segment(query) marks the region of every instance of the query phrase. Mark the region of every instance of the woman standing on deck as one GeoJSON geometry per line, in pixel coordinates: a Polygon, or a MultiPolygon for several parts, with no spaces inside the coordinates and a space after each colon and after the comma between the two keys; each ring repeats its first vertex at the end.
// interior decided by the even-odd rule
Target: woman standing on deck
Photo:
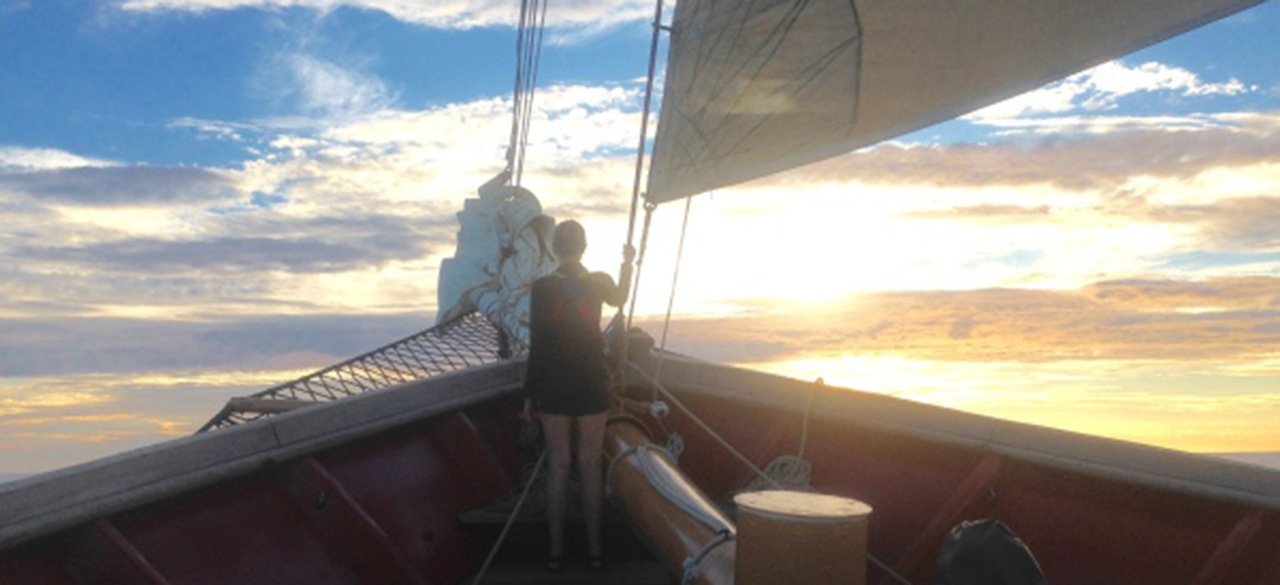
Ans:
{"type": "Polygon", "coordinates": [[[571,442],[576,427],[578,469],[583,483],[583,510],[591,565],[597,568],[603,564],[601,521],[603,499],[602,448],[607,412],[611,405],[610,382],[600,325],[602,303],[621,307],[628,295],[634,249],[626,245],[620,286],[604,273],[587,271],[580,262],[586,247],[585,232],[580,224],[570,219],[556,226],[551,247],[559,263],[556,271],[535,281],[531,292],[530,345],[525,383],[525,414],[534,408],[540,415],[549,461],[548,495],[547,499],[550,546],[547,568],[553,571],[562,569],[567,480],[570,466],[571,442]]]}

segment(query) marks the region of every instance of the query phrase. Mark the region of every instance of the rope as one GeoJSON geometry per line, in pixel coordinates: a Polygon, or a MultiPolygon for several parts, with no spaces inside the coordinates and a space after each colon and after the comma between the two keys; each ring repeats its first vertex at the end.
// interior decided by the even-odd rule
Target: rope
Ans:
{"type": "MultiPolygon", "coordinates": [[[[641,192],[642,175],[647,139],[647,128],[650,115],[657,60],[660,32],[665,29],[662,25],[663,0],[657,0],[652,25],[653,29],[646,82],[641,123],[637,151],[626,243],[629,248],[633,243],[637,210],[641,192]]],[[[620,343],[621,355],[626,356],[629,350],[629,332],[631,321],[629,316],[620,343]]],[[[626,389],[626,367],[618,367],[616,371],[619,388],[626,389]]],[[[633,283],[638,285],[638,274],[626,274],[625,262],[619,273],[619,282],[626,276],[634,279],[633,283]]],[[[638,286],[631,286],[632,302],[632,316],[634,313],[635,298],[638,294],[638,286]]],[[[619,316],[624,311],[619,307],[619,316]]]]}
{"type": "MultiPolygon", "coordinates": [[[[733,456],[744,464],[769,486],[775,489],[783,489],[778,481],[768,475],[712,429],[668,390],[646,372],[634,364],[629,364],[649,382],[669,399],[689,417],[693,422],[707,433],[733,456]]],[[[888,565],[867,551],[867,558],[876,566],[886,574],[903,585],[914,585],[910,580],[898,573],[888,565]]]]}
{"type": "Polygon", "coordinates": [[[870,553],[871,552],[867,552],[867,558],[877,567],[891,577],[903,585],[914,585],[911,581],[904,576],[898,573],[893,569],[870,553]]]}
{"type": "Polygon", "coordinates": [[[512,172],[513,184],[517,186],[521,184],[528,134],[530,125],[539,64],[544,35],[547,4],[542,0],[522,0],[516,46],[516,75],[513,92],[513,110],[511,134],[507,154],[507,170],[512,172]]]}
{"type": "Polygon", "coordinates": [[[734,447],[713,430],[690,409],[680,401],[677,397],[641,368],[629,362],[628,364],[686,414],[692,421],[706,432],[732,455],[744,464],[772,487],[780,489],[780,485],[734,447]]]}
{"type": "Polygon", "coordinates": [[[698,551],[686,558],[682,565],[683,571],[681,585],[691,585],[696,581],[697,575],[697,570],[700,565],[701,561],[718,547],[730,541],[734,540],[735,536],[733,533],[727,530],[722,530],[717,533],[716,537],[704,544],[702,548],[698,551]]]}
{"type": "MultiPolygon", "coordinates": [[[[814,395],[814,390],[811,388],[807,395],[806,406],[804,413],[802,424],[802,430],[797,457],[803,457],[807,442],[808,430],[814,395]]],[[[818,378],[817,383],[820,386],[824,384],[823,378],[818,378]]]]}
{"type": "Polygon", "coordinates": [[[686,201],[686,206],[683,219],[676,260],[673,275],[667,310],[665,315],[659,350],[658,358],[654,377],[660,379],[671,318],[673,311],[680,271],[682,264],[683,253],[691,207],[692,197],[688,197],[686,201]]]}
{"type": "Polygon", "coordinates": [[[470,585],[479,585],[515,521],[518,517],[521,509],[545,461],[547,453],[544,449],[537,462],[533,473],[525,485],[519,498],[514,508],[477,575],[470,585]]]}
{"type": "MultiPolygon", "coordinates": [[[[770,462],[764,469],[764,474],[772,480],[773,487],[799,491],[811,491],[812,464],[803,458],[791,455],[781,455],[770,462]]],[[[747,486],[746,491],[757,491],[771,487],[762,483],[758,477],[747,486]]]]}
{"type": "MultiPolygon", "coordinates": [[[[679,433],[666,432],[667,438],[662,448],[670,455],[673,461],[678,465],[680,456],[681,456],[685,447],[683,438],[679,433]]],[[[665,432],[665,427],[662,428],[665,432]]]]}
{"type": "Polygon", "coordinates": [[[635,271],[633,284],[631,290],[632,291],[626,323],[626,329],[630,330],[635,309],[643,266],[647,250],[648,239],[650,232],[652,216],[658,205],[646,201],[644,205],[645,213],[640,246],[635,264],[635,271]]]}
{"type": "Polygon", "coordinates": [[[655,13],[652,25],[653,29],[646,84],[634,177],[627,240],[628,245],[634,242],[634,231],[641,189],[642,175],[647,138],[647,129],[651,108],[651,102],[655,77],[660,34],[663,29],[661,24],[663,8],[663,0],[658,0],[655,4],[655,13]]]}
{"type": "MultiPolygon", "coordinates": [[[[779,483],[793,489],[807,491],[811,490],[812,470],[812,464],[804,458],[804,452],[807,444],[808,430],[813,401],[814,392],[812,388],[807,394],[806,406],[803,414],[798,451],[796,455],[781,455],[770,462],[765,468],[765,473],[779,483]]],[[[748,491],[754,491],[765,487],[756,479],[747,487],[748,491]]],[[[822,385],[822,379],[818,378],[818,384],[822,385]]]]}

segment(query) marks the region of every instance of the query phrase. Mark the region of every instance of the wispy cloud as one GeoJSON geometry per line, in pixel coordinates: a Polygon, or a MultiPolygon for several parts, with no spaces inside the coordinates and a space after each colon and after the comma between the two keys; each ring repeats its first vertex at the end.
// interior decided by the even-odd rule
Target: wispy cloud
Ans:
{"type": "Polygon", "coordinates": [[[28,148],[9,146],[0,146],[0,173],[10,173],[47,171],[88,167],[101,167],[114,166],[120,163],[77,155],[63,150],[40,148],[28,148]]]}
{"type": "Polygon", "coordinates": [[[1016,125],[1019,119],[1042,115],[1059,116],[1079,111],[1092,112],[1114,110],[1121,98],[1142,93],[1159,93],[1182,97],[1231,96],[1259,90],[1256,86],[1251,86],[1233,78],[1220,82],[1205,82],[1188,69],[1152,62],[1130,67],[1122,61],[1111,61],[1047,86],[985,108],[964,117],[974,123],[999,125],[1005,127],[1016,125]]]}
{"type": "Polygon", "coordinates": [[[297,110],[303,116],[332,120],[351,119],[391,107],[398,98],[383,80],[360,69],[358,64],[344,65],[310,54],[298,52],[288,52],[271,57],[258,74],[253,86],[256,92],[277,104],[297,110]]]}
{"type": "Polygon", "coordinates": [[[215,139],[241,142],[246,139],[245,134],[258,134],[262,132],[261,128],[250,124],[212,120],[207,120],[189,117],[182,117],[167,124],[170,129],[189,129],[197,132],[200,136],[215,139]]]}

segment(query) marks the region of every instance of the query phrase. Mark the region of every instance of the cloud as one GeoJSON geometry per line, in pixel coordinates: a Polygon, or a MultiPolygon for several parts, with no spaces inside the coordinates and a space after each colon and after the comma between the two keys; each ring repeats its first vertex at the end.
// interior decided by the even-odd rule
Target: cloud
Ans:
{"type": "MultiPolygon", "coordinates": [[[[200,13],[208,11],[253,8],[265,10],[300,7],[326,13],[342,7],[381,11],[402,21],[435,28],[465,29],[494,26],[514,26],[519,20],[519,4],[498,0],[435,0],[428,2],[409,0],[127,0],[119,4],[121,9],[137,13],[180,11],[200,13]]],[[[652,4],[646,0],[567,0],[553,3],[547,15],[547,25],[554,28],[601,30],[618,23],[642,20],[652,15],[652,4]]]]}
{"type": "Polygon", "coordinates": [[[370,234],[361,239],[341,243],[261,237],[222,238],[194,241],[164,241],[138,238],[83,247],[43,248],[30,247],[19,249],[17,253],[40,261],[73,264],[106,270],[147,274],[185,274],[207,271],[225,275],[243,272],[283,271],[309,273],[348,271],[366,266],[379,266],[393,260],[420,258],[430,251],[421,241],[399,237],[395,234],[370,234]]]}
{"type": "Polygon", "coordinates": [[[1280,197],[1252,197],[1223,200],[1207,205],[1152,206],[1148,211],[1149,217],[1155,221],[1190,224],[1200,228],[1208,245],[1213,249],[1242,250],[1280,250],[1280,197]]]}
{"type": "Polygon", "coordinates": [[[1155,62],[1150,62],[1135,66],[1126,66],[1122,60],[1108,62],[1044,87],[1001,102],[965,116],[970,122],[1005,126],[1018,125],[1022,118],[1044,115],[1060,115],[1077,111],[1098,111],[1116,109],[1121,98],[1142,93],[1164,93],[1181,97],[1232,96],[1258,90],[1256,86],[1248,86],[1234,78],[1218,83],[1204,82],[1194,73],[1186,69],[1155,62]]]}
{"type": "Polygon", "coordinates": [[[188,117],[183,117],[168,123],[168,129],[189,129],[195,131],[200,137],[237,142],[244,142],[246,134],[258,134],[262,132],[261,128],[250,124],[210,120],[188,117]]]}
{"type": "Polygon", "coordinates": [[[30,165],[44,165],[36,170],[6,172],[0,166],[0,196],[7,192],[49,205],[65,204],[90,207],[145,206],[178,206],[210,204],[229,200],[239,195],[230,181],[222,172],[191,167],[117,166],[69,166],[73,159],[57,161],[45,160],[30,165]]]}
{"type": "Polygon", "coordinates": [[[99,317],[53,317],[42,319],[0,319],[0,325],[7,333],[0,341],[0,377],[14,379],[80,374],[116,374],[196,370],[225,371],[318,368],[367,351],[428,327],[433,316],[424,309],[420,312],[386,314],[230,315],[206,314],[197,320],[103,318],[99,317]]]}
{"type": "Polygon", "coordinates": [[[740,363],[757,363],[842,353],[930,361],[1039,363],[1063,360],[1167,360],[1197,362],[1248,360],[1280,353],[1280,309],[1274,304],[1280,297],[1280,277],[1219,278],[1190,282],[1159,280],[1099,282],[1074,292],[1008,289],[874,293],[847,298],[843,303],[828,303],[812,309],[793,307],[779,315],[756,303],[746,303],[744,312],[726,317],[678,320],[671,328],[676,350],[701,357],[704,350],[712,352],[711,359],[740,363]]]}
{"type": "Polygon", "coordinates": [[[1121,187],[1135,175],[1188,179],[1214,169],[1271,164],[1280,150],[1280,113],[1203,115],[1203,127],[1195,131],[1172,133],[1156,124],[1127,131],[1097,135],[1047,137],[1037,141],[943,144],[929,146],[890,143],[835,158],[754,183],[758,185],[835,182],[930,185],[956,187],[1051,185],[1073,190],[1106,190],[1121,187]]]}
{"type": "Polygon", "coordinates": [[[945,210],[933,210],[907,213],[906,217],[925,219],[968,220],[988,221],[1002,223],[1036,221],[1040,221],[1051,213],[1050,207],[1046,205],[1027,206],[1002,204],[981,204],[969,206],[960,206],[945,210]]]}
{"type": "Polygon", "coordinates": [[[1235,312],[1268,311],[1280,308],[1280,278],[1258,276],[1254,277],[1233,277],[1196,281],[1140,279],[1109,281],[1092,284],[1081,291],[1086,297],[1106,307],[1139,313],[1193,313],[1211,310],[1215,312],[1235,312]]]}
{"type": "Polygon", "coordinates": [[[85,157],[57,149],[12,147],[0,146],[0,173],[13,173],[56,170],[86,167],[102,167],[115,166],[120,163],[93,158],[85,157]]]}
{"type": "Polygon", "coordinates": [[[45,471],[86,461],[190,434],[232,395],[243,394],[279,381],[284,372],[243,371],[230,375],[217,372],[175,372],[143,375],[123,374],[61,375],[42,378],[7,379],[0,382],[0,456],[4,471],[28,473],[45,471]]]}
{"type": "Polygon", "coordinates": [[[272,56],[257,74],[252,85],[254,92],[279,106],[286,106],[304,116],[326,120],[316,124],[323,126],[338,120],[350,119],[382,110],[394,105],[398,98],[383,80],[363,70],[369,65],[359,63],[344,65],[304,52],[286,52],[272,56]]]}
{"type": "MultiPolygon", "coordinates": [[[[238,314],[340,312],[394,312],[433,305],[437,264],[451,249],[458,229],[453,216],[479,185],[500,169],[510,126],[509,100],[488,99],[418,112],[387,110],[295,130],[280,130],[260,121],[246,123],[186,118],[173,121],[171,129],[253,145],[263,153],[239,168],[220,169],[104,164],[71,153],[15,149],[0,150],[0,201],[10,228],[0,233],[0,315],[39,315],[45,318],[92,315],[181,319],[212,311],[238,314]]],[[[630,189],[631,157],[614,152],[634,141],[639,95],[634,87],[559,86],[540,91],[524,182],[539,193],[548,212],[586,220],[624,214],[630,189]]]]}

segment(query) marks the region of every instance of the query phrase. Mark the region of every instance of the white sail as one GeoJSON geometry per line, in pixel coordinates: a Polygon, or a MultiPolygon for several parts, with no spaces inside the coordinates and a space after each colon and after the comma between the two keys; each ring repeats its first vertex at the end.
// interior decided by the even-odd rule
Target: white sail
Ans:
{"type": "Polygon", "coordinates": [[[981,108],[1257,4],[1262,0],[679,0],[674,20],[664,95],[646,196],[655,203],[688,196],[800,166],[897,136],[981,108]]]}
{"type": "Polygon", "coordinates": [[[500,175],[478,189],[478,198],[466,199],[463,211],[457,214],[460,226],[455,256],[443,260],[439,274],[437,290],[437,323],[448,322],[477,310],[505,332],[511,339],[527,346],[531,288],[534,281],[554,270],[556,262],[551,253],[551,234],[555,220],[542,213],[542,207],[535,195],[525,189],[505,185],[506,175],[500,175]]]}

